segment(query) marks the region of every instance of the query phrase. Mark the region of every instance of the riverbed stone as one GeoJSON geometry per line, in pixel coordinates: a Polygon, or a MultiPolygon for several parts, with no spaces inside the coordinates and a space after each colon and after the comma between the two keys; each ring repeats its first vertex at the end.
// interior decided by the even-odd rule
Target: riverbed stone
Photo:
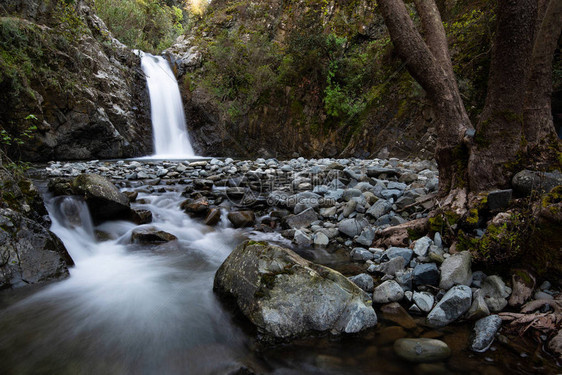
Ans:
{"type": "Polygon", "coordinates": [[[318,216],[312,207],[303,211],[296,215],[290,215],[285,218],[283,222],[286,227],[290,228],[297,229],[310,226],[314,222],[318,220],[318,216]]]}
{"type": "Polygon", "coordinates": [[[376,219],[378,219],[385,214],[386,214],[391,211],[392,207],[392,203],[390,201],[382,199],[380,199],[372,205],[367,211],[366,213],[376,219]]]}
{"type": "Polygon", "coordinates": [[[318,246],[327,246],[329,243],[329,239],[327,235],[325,233],[321,232],[318,232],[314,234],[314,236],[313,243],[318,246]]]}
{"type": "Polygon", "coordinates": [[[354,241],[358,243],[365,246],[371,246],[375,238],[375,230],[372,226],[368,226],[363,229],[361,233],[354,241]]]}
{"type": "Polygon", "coordinates": [[[164,243],[172,241],[177,240],[177,237],[167,232],[158,229],[154,227],[141,227],[133,230],[131,234],[131,241],[136,244],[157,244],[164,243]]]}
{"type": "Polygon", "coordinates": [[[350,219],[345,219],[338,223],[338,230],[342,233],[352,238],[360,234],[365,227],[369,225],[368,221],[364,219],[357,219],[354,218],[350,219]]]}
{"type": "Polygon", "coordinates": [[[375,288],[373,294],[373,302],[376,303],[381,304],[400,301],[404,296],[404,291],[400,285],[396,281],[392,280],[389,280],[384,282],[375,288]]]}
{"type": "Polygon", "coordinates": [[[403,270],[406,264],[406,262],[403,257],[399,256],[394,258],[393,258],[386,262],[380,264],[379,271],[387,275],[389,275],[394,276],[398,271],[403,270]]]}
{"type": "Polygon", "coordinates": [[[451,355],[451,351],[447,344],[441,340],[426,338],[404,338],[396,340],[393,347],[396,354],[400,357],[410,362],[419,363],[441,361],[446,359],[451,355]]]}
{"type": "Polygon", "coordinates": [[[429,237],[425,236],[424,236],[415,241],[413,251],[416,255],[420,257],[424,257],[428,254],[429,248],[432,244],[433,242],[429,237]]]}
{"type": "Polygon", "coordinates": [[[363,290],[367,292],[372,293],[374,289],[374,283],[373,278],[369,275],[365,273],[361,273],[361,274],[349,277],[349,279],[363,290]]]}
{"type": "Polygon", "coordinates": [[[363,261],[372,260],[374,256],[373,253],[366,249],[359,247],[355,247],[350,253],[350,257],[351,255],[352,260],[359,261],[363,261]]]}
{"type": "Polygon", "coordinates": [[[423,292],[414,292],[412,297],[413,301],[419,308],[422,312],[428,313],[433,307],[434,301],[435,301],[434,297],[431,293],[421,291],[423,292]]]}
{"type": "Polygon", "coordinates": [[[413,255],[413,251],[411,249],[399,247],[391,247],[385,252],[385,256],[389,258],[390,259],[392,259],[399,256],[405,259],[405,264],[408,264],[411,260],[413,255]]]}
{"type": "Polygon", "coordinates": [[[459,253],[451,255],[451,256],[445,259],[440,268],[441,274],[441,279],[439,285],[439,287],[446,290],[450,289],[454,285],[470,285],[472,280],[471,261],[471,255],[467,250],[459,253]]]}
{"type": "Polygon", "coordinates": [[[467,313],[467,319],[473,320],[482,318],[491,314],[490,313],[488,306],[485,301],[480,289],[478,289],[473,292],[473,301],[470,308],[467,313]]]}
{"type": "Polygon", "coordinates": [[[215,275],[214,290],[220,295],[233,298],[238,308],[258,329],[263,338],[291,339],[316,332],[329,332],[333,334],[354,333],[373,326],[377,323],[377,318],[368,295],[356,285],[344,276],[330,268],[309,262],[288,249],[263,243],[248,241],[238,246],[223,263],[215,275]]]}
{"type": "Polygon", "coordinates": [[[456,320],[464,314],[470,308],[472,300],[472,291],[468,286],[462,285],[458,285],[451,288],[436,305],[427,316],[427,322],[429,326],[436,327],[442,327],[456,320]]]}
{"type": "Polygon", "coordinates": [[[221,211],[218,207],[214,207],[209,209],[204,221],[205,225],[214,226],[218,224],[220,222],[221,218],[221,211]]]}
{"type": "Polygon", "coordinates": [[[501,326],[502,320],[498,315],[491,315],[486,317],[482,318],[476,322],[473,331],[473,336],[471,340],[470,349],[476,352],[485,352],[491,345],[494,339],[495,335],[501,326]]]}
{"type": "Polygon", "coordinates": [[[517,307],[522,305],[530,299],[536,284],[536,278],[530,272],[526,270],[521,269],[519,270],[515,270],[512,276],[512,293],[508,301],[509,305],[512,306],[517,307]]]}

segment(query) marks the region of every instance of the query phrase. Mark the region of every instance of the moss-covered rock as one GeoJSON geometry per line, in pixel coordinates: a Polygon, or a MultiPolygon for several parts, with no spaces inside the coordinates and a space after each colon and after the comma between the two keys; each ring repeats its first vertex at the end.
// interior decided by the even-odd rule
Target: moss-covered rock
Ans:
{"type": "Polygon", "coordinates": [[[245,242],[237,247],[224,262],[215,275],[214,290],[221,295],[234,301],[237,307],[258,329],[265,339],[289,339],[315,333],[329,333],[336,334],[357,332],[375,325],[377,318],[368,295],[343,275],[329,268],[309,262],[288,249],[257,242],[245,242]]]}

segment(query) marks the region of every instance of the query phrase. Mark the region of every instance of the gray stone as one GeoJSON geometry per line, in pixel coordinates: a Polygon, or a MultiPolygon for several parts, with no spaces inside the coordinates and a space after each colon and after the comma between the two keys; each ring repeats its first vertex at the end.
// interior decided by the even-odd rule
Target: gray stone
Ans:
{"type": "Polygon", "coordinates": [[[396,281],[392,280],[389,280],[384,282],[375,288],[373,294],[373,302],[375,303],[382,304],[392,302],[397,302],[401,300],[404,296],[404,291],[400,285],[396,281]]]}
{"type": "Polygon", "coordinates": [[[502,320],[498,315],[491,315],[481,319],[477,321],[474,327],[472,340],[470,346],[471,350],[477,352],[485,352],[491,345],[494,339],[495,335],[501,326],[502,320]]]}
{"type": "Polygon", "coordinates": [[[380,199],[372,205],[367,211],[367,214],[375,218],[376,219],[378,219],[385,214],[389,212],[392,208],[392,203],[388,201],[383,199],[380,199]]]}
{"type": "Polygon", "coordinates": [[[427,255],[429,248],[432,244],[433,242],[429,237],[425,236],[424,236],[415,241],[413,250],[416,255],[419,256],[423,257],[427,255]]]}
{"type": "Polygon", "coordinates": [[[454,321],[463,315],[470,308],[472,300],[472,291],[468,286],[462,285],[458,285],[451,288],[436,305],[427,316],[427,322],[429,326],[436,327],[442,327],[454,321]]]}
{"type": "Polygon", "coordinates": [[[347,189],[343,192],[342,197],[343,200],[347,202],[348,201],[352,200],[353,197],[360,197],[362,194],[361,190],[350,188],[352,189],[347,189]]]}
{"type": "Polygon", "coordinates": [[[472,320],[481,318],[490,315],[489,309],[483,297],[480,289],[477,289],[473,294],[473,301],[471,306],[467,314],[467,318],[472,320]]]}
{"type": "Polygon", "coordinates": [[[434,236],[434,245],[441,249],[443,248],[443,245],[442,238],[439,232],[436,232],[434,236]]]}
{"type": "Polygon", "coordinates": [[[154,227],[141,227],[133,230],[131,234],[131,241],[136,244],[159,244],[177,240],[177,237],[172,234],[159,230],[154,227]]]}
{"type": "Polygon", "coordinates": [[[369,275],[365,273],[363,273],[358,275],[349,277],[349,279],[363,290],[367,292],[373,292],[374,288],[374,283],[373,278],[369,275]]]}
{"type": "Polygon", "coordinates": [[[533,298],[536,300],[553,300],[554,298],[553,296],[543,291],[538,291],[534,294],[533,298]]]}
{"type": "Polygon", "coordinates": [[[534,276],[529,272],[525,270],[516,270],[512,276],[512,286],[513,290],[508,302],[510,306],[521,306],[531,298],[534,289],[536,284],[536,280],[534,276]]]}
{"type": "Polygon", "coordinates": [[[380,196],[385,199],[387,200],[391,198],[397,199],[398,198],[402,195],[402,191],[397,189],[385,189],[380,192],[380,196]]]}
{"type": "Polygon", "coordinates": [[[388,262],[381,263],[379,270],[381,272],[385,274],[395,276],[396,272],[404,269],[406,262],[403,257],[398,256],[400,257],[391,258],[388,262]]]}
{"type": "Polygon", "coordinates": [[[342,233],[352,238],[360,234],[365,227],[369,225],[368,221],[364,219],[345,219],[338,223],[338,230],[342,233]]]}
{"type": "Polygon", "coordinates": [[[313,241],[311,237],[308,234],[301,230],[297,229],[295,231],[293,239],[296,244],[300,247],[310,247],[313,241]]]}
{"type": "Polygon", "coordinates": [[[366,172],[369,177],[378,177],[378,176],[383,174],[387,176],[388,177],[394,176],[398,174],[398,170],[393,168],[375,167],[368,167],[366,172]]]}
{"type": "Polygon", "coordinates": [[[436,286],[439,284],[439,271],[437,265],[434,263],[425,263],[423,264],[419,264],[414,268],[413,273],[413,282],[415,286],[425,285],[429,285],[436,286]]]}
{"type": "Polygon", "coordinates": [[[389,258],[390,259],[400,256],[400,257],[404,258],[406,264],[408,264],[412,258],[413,254],[413,252],[411,249],[398,247],[391,247],[385,252],[385,256],[389,258]]]}
{"type": "Polygon", "coordinates": [[[499,210],[507,208],[512,196],[512,192],[511,188],[506,190],[498,190],[490,192],[487,197],[487,205],[490,210],[499,210]]]}
{"type": "Polygon", "coordinates": [[[453,285],[471,285],[472,280],[471,263],[471,256],[468,251],[465,251],[455,254],[445,259],[441,266],[441,279],[439,285],[441,289],[449,290],[453,285]]]}
{"type": "Polygon", "coordinates": [[[359,237],[357,237],[354,241],[362,245],[367,246],[371,246],[374,240],[375,236],[375,230],[373,227],[369,226],[364,228],[359,237]]]}
{"type": "Polygon", "coordinates": [[[478,270],[478,271],[473,272],[472,280],[472,284],[471,285],[479,288],[481,287],[482,281],[486,279],[487,277],[487,275],[482,271],[478,270]]]}
{"type": "MultiPolygon", "coordinates": [[[[405,270],[397,270],[394,275],[396,280],[404,290],[408,291],[409,290],[411,291],[413,287],[413,270],[411,269],[407,269],[405,270]]],[[[398,259],[400,258],[396,258],[394,259],[398,259]]]]}
{"type": "Polygon", "coordinates": [[[344,217],[348,217],[350,214],[354,212],[357,206],[357,202],[353,200],[351,200],[347,202],[346,203],[344,206],[343,213],[342,211],[344,217]]]}
{"type": "Polygon", "coordinates": [[[428,313],[433,308],[434,300],[434,296],[431,294],[427,292],[414,292],[412,297],[413,301],[419,308],[422,312],[428,313]]]}
{"type": "Polygon", "coordinates": [[[219,268],[215,276],[214,290],[221,295],[233,298],[241,312],[255,325],[264,338],[272,337],[286,339],[290,339],[316,332],[343,333],[354,333],[373,326],[377,323],[377,317],[367,294],[343,275],[329,268],[309,262],[290,250],[275,246],[246,242],[237,247],[219,268]]]}
{"type": "Polygon", "coordinates": [[[314,222],[318,220],[318,216],[313,208],[309,208],[300,213],[296,215],[290,215],[284,218],[284,225],[289,228],[297,229],[310,226],[314,222]]]}
{"type": "Polygon", "coordinates": [[[329,243],[329,239],[327,235],[322,232],[317,232],[314,236],[314,244],[320,246],[327,246],[329,243]]]}
{"type": "Polygon", "coordinates": [[[445,342],[436,339],[424,338],[403,338],[396,340],[393,347],[396,354],[400,357],[410,362],[418,363],[442,361],[448,358],[451,354],[451,350],[445,342]]]}
{"type": "Polygon", "coordinates": [[[499,276],[494,275],[492,276],[488,276],[482,283],[481,292],[487,305],[491,312],[499,312],[507,306],[507,300],[512,290],[508,288],[503,281],[499,276]]]}

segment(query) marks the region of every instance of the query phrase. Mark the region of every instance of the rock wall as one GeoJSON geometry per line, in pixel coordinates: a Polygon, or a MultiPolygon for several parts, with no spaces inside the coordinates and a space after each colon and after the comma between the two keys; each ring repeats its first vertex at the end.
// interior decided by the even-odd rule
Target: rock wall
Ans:
{"type": "Polygon", "coordinates": [[[24,142],[18,145],[13,143],[8,149],[10,156],[31,161],[129,157],[150,154],[152,147],[149,99],[139,57],[113,37],[104,24],[93,12],[88,1],[67,2],[60,0],[41,1],[29,0],[11,0],[0,7],[0,125],[13,138],[21,138],[24,142]],[[24,132],[32,127],[32,139],[22,138],[24,132]]]}
{"type": "Polygon", "coordinates": [[[0,274],[0,289],[23,286],[60,278],[68,276],[67,265],[73,264],[71,259],[60,239],[48,230],[50,221],[42,199],[30,180],[22,177],[17,173],[10,173],[2,164],[3,155],[0,150],[0,274]]]}

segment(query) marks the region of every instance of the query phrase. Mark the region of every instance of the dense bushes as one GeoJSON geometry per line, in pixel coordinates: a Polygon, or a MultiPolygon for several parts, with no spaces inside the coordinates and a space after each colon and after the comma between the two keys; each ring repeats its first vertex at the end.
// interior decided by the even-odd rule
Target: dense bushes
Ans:
{"type": "Polygon", "coordinates": [[[184,14],[182,9],[175,5],[168,6],[165,1],[157,0],[95,0],[96,12],[104,21],[114,36],[129,47],[151,52],[159,52],[171,45],[177,36],[184,32],[184,14]]]}

